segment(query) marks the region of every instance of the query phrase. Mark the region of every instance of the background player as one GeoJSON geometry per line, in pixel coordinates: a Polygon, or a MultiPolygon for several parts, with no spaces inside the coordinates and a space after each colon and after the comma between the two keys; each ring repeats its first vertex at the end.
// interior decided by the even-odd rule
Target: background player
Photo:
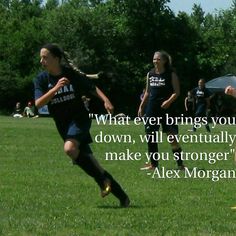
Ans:
{"type": "MultiPolygon", "coordinates": [[[[205,81],[204,79],[200,79],[198,82],[198,87],[193,90],[192,93],[194,97],[195,101],[195,117],[207,117],[207,112],[210,107],[210,92],[205,86],[205,81]]],[[[205,126],[207,131],[210,132],[210,128],[208,122],[205,126]]],[[[196,130],[195,125],[193,128],[194,133],[196,130]]]]}
{"type": "MultiPolygon", "coordinates": [[[[161,123],[163,132],[167,133],[167,135],[172,134],[178,134],[178,125],[166,125],[166,114],[173,117],[173,110],[174,102],[177,98],[179,96],[180,90],[178,77],[171,67],[171,58],[167,52],[163,51],[158,51],[154,53],[153,60],[154,67],[147,75],[147,80],[145,93],[138,110],[138,115],[143,117],[145,111],[147,121],[152,117],[161,117],[161,123]]],[[[143,170],[148,169],[152,169],[158,167],[158,160],[154,159],[154,155],[158,150],[158,143],[156,142],[152,143],[149,138],[148,145],[148,150],[150,157],[151,164],[141,169],[143,170]]],[[[174,138],[171,143],[172,152],[180,158],[177,161],[178,168],[182,170],[185,168],[180,157],[181,150],[182,151],[180,146],[176,139],[174,138]]],[[[145,127],[146,135],[154,135],[155,132],[159,131],[160,125],[153,125],[148,122],[145,127]]]]}

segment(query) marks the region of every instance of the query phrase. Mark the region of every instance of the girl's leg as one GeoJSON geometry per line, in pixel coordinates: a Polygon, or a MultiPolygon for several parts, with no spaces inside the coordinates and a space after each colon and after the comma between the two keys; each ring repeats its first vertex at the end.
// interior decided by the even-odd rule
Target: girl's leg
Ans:
{"type": "Polygon", "coordinates": [[[75,140],[66,140],[64,147],[65,151],[72,159],[74,164],[78,165],[89,175],[95,179],[101,190],[101,196],[104,197],[110,193],[110,192],[120,200],[120,205],[123,207],[128,207],[129,205],[129,199],[127,195],[123,190],[119,184],[108,172],[103,169],[93,155],[91,150],[88,144],[83,145],[82,147],[82,144],[79,151],[78,146],[78,142],[75,140]]]}
{"type": "MultiPolygon", "coordinates": [[[[176,162],[177,160],[177,165],[180,170],[184,170],[185,166],[183,164],[183,160],[181,158],[181,154],[182,150],[181,147],[177,141],[175,137],[173,137],[173,140],[169,140],[172,142],[170,142],[172,151],[174,155],[176,162]]],[[[167,134],[168,135],[171,133],[167,134]]]]}
{"type": "Polygon", "coordinates": [[[158,150],[158,145],[157,143],[153,143],[149,141],[148,142],[148,152],[150,156],[150,161],[153,168],[158,167],[158,160],[154,158],[156,152],[157,154],[158,150]]]}
{"type": "MultiPolygon", "coordinates": [[[[156,132],[158,132],[160,127],[160,125],[154,125],[146,123],[148,124],[145,127],[146,137],[147,135],[148,141],[147,143],[148,147],[148,153],[150,158],[151,168],[155,168],[158,167],[158,161],[155,157],[158,152],[158,144],[156,140],[155,139],[156,132]]],[[[148,166],[147,168],[149,168],[148,166]]]]}

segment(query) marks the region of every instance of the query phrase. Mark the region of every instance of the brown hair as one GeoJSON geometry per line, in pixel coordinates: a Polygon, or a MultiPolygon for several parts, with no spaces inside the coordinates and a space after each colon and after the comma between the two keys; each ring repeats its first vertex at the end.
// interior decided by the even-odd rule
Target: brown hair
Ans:
{"type": "Polygon", "coordinates": [[[78,66],[75,66],[73,62],[70,58],[69,53],[68,53],[65,51],[58,45],[54,43],[49,43],[47,44],[46,44],[40,49],[44,48],[48,50],[54,57],[58,57],[60,61],[61,66],[64,67],[69,68],[78,73],[83,74],[77,67],[78,66]]]}
{"type": "Polygon", "coordinates": [[[167,70],[172,70],[172,59],[170,55],[165,51],[163,50],[159,50],[161,51],[157,51],[153,54],[158,54],[156,53],[160,54],[161,58],[164,59],[165,63],[164,66],[166,71],[167,70]]]}

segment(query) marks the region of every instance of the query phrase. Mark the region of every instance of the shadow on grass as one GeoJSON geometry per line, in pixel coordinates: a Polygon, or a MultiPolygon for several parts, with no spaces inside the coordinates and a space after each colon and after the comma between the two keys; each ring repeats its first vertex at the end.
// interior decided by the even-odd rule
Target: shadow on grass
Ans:
{"type": "Polygon", "coordinates": [[[144,209],[150,208],[154,208],[159,206],[157,205],[149,205],[151,206],[147,205],[144,206],[140,205],[132,205],[132,203],[129,207],[125,208],[126,207],[115,206],[107,205],[103,205],[97,206],[97,208],[102,209],[139,209],[146,208],[144,209]]]}
{"type": "MultiPolygon", "coordinates": [[[[189,171],[193,171],[195,169],[193,167],[189,168],[190,167],[186,167],[189,171]]],[[[198,168],[197,166],[197,170],[207,171],[206,170],[205,168],[198,168]]],[[[173,168],[166,168],[166,170],[173,170],[173,168]]],[[[174,169],[177,170],[179,169],[174,169]]],[[[182,169],[181,171],[183,171],[182,169]]]]}
{"type": "Polygon", "coordinates": [[[102,205],[104,206],[101,205],[99,206],[97,206],[97,208],[102,209],[128,209],[132,208],[133,209],[137,208],[141,208],[143,207],[139,206],[132,205],[126,208],[124,207],[116,206],[102,205]]]}

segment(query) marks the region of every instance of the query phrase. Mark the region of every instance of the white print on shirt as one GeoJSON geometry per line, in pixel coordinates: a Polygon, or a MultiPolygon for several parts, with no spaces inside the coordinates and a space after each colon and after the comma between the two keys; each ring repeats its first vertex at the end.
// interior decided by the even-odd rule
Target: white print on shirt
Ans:
{"type": "Polygon", "coordinates": [[[51,104],[55,104],[64,102],[66,101],[75,99],[74,90],[71,84],[70,85],[66,85],[61,88],[57,91],[55,95],[60,95],[60,97],[55,97],[51,100],[51,104]],[[63,95],[64,94],[66,95],[63,95]]]}
{"type": "Polygon", "coordinates": [[[159,87],[165,86],[165,79],[163,78],[155,77],[153,76],[149,78],[150,82],[150,86],[159,87]]]}
{"type": "Polygon", "coordinates": [[[70,84],[71,85],[66,85],[62,87],[57,91],[55,95],[69,92],[74,92],[72,85],[70,84]]]}
{"type": "Polygon", "coordinates": [[[199,97],[204,97],[204,91],[198,90],[196,92],[196,96],[199,97]]]}

